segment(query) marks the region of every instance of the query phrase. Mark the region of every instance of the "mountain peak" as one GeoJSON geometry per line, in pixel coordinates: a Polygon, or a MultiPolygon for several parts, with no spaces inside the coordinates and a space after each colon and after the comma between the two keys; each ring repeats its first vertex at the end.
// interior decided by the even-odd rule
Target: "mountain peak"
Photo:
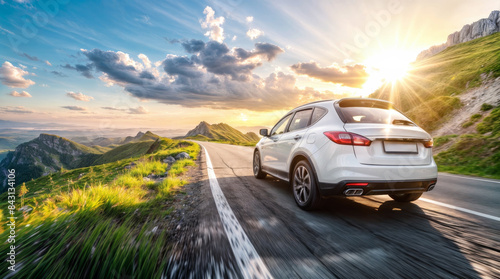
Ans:
{"type": "Polygon", "coordinates": [[[139,131],[135,137],[136,138],[140,138],[145,134],[143,132],[139,131]]]}
{"type": "Polygon", "coordinates": [[[209,127],[212,125],[210,124],[209,123],[205,121],[201,121],[198,125],[197,127],[205,127],[203,126],[208,127],[209,127]]]}
{"type": "Polygon", "coordinates": [[[241,143],[253,143],[258,141],[259,137],[254,133],[250,133],[244,134],[240,131],[236,129],[225,123],[210,124],[205,121],[201,121],[196,127],[188,132],[185,137],[195,137],[201,138],[204,140],[214,140],[226,142],[241,143]]]}
{"type": "Polygon", "coordinates": [[[201,121],[196,127],[188,132],[185,137],[193,137],[198,135],[202,135],[213,139],[215,137],[214,136],[211,132],[211,125],[205,121],[201,121]]]}

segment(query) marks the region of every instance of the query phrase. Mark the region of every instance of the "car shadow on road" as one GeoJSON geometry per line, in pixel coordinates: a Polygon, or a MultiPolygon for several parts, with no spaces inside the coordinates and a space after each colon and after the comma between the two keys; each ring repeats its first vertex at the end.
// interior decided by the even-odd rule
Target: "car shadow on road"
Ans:
{"type": "MultiPolygon", "coordinates": [[[[356,278],[360,277],[381,278],[481,278],[456,243],[467,241],[459,238],[463,228],[443,225],[427,215],[419,205],[412,203],[401,203],[393,201],[378,202],[363,198],[335,198],[327,199],[323,207],[315,211],[304,211],[295,206],[291,190],[287,183],[271,178],[267,178],[263,181],[250,186],[260,187],[270,193],[264,195],[262,191],[252,192],[261,200],[268,196],[274,196],[272,202],[264,201],[264,205],[283,222],[283,229],[293,233],[297,239],[307,245],[313,256],[323,264],[334,275],[341,278],[356,278]],[[454,232],[458,238],[450,238],[437,229],[438,226],[454,232]]],[[[243,223],[249,223],[249,220],[239,220],[243,223]]],[[[274,252],[267,256],[277,256],[274,252]]],[[[273,246],[272,241],[266,245],[273,246]]]]}

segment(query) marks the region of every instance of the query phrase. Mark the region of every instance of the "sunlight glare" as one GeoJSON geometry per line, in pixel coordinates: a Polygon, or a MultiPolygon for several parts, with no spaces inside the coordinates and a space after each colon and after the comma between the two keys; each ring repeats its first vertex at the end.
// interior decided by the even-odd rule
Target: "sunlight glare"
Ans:
{"type": "Polygon", "coordinates": [[[371,93],[385,83],[394,83],[403,80],[406,76],[411,67],[411,62],[415,61],[415,55],[410,52],[398,50],[391,50],[377,55],[365,60],[363,64],[367,66],[367,71],[370,76],[366,83],[364,84],[363,88],[371,93]]]}

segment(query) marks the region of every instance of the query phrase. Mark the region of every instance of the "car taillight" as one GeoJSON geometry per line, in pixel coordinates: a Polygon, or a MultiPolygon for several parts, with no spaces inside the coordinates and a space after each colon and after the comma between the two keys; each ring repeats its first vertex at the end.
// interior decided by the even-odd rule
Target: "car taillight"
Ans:
{"type": "Polygon", "coordinates": [[[433,146],[433,141],[432,139],[424,142],[423,143],[424,147],[428,148],[432,148],[433,146]]]}
{"type": "Polygon", "coordinates": [[[325,136],[327,136],[329,139],[338,144],[348,145],[369,146],[370,146],[371,142],[372,141],[360,135],[348,132],[329,131],[331,132],[324,132],[325,136]]]}

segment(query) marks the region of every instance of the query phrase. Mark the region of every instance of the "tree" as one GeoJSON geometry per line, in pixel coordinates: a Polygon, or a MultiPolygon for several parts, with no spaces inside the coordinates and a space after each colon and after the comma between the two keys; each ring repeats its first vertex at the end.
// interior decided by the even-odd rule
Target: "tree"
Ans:
{"type": "Polygon", "coordinates": [[[23,183],[20,189],[19,196],[20,198],[21,196],[21,207],[23,207],[24,203],[24,195],[28,193],[29,191],[25,184],[26,183],[23,183]]]}

